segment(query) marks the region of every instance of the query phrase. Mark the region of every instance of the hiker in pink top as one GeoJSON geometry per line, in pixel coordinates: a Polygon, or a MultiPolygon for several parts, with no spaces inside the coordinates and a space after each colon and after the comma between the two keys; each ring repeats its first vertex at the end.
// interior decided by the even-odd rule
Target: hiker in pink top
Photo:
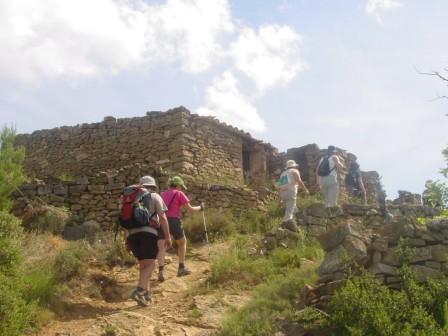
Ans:
{"type": "MultiPolygon", "coordinates": [[[[186,244],[186,240],[183,225],[181,219],[181,209],[183,208],[189,211],[203,211],[203,203],[199,206],[191,206],[190,201],[183,191],[187,189],[182,178],[178,176],[174,176],[170,181],[170,188],[160,194],[168,209],[166,213],[170,229],[170,233],[174,238],[178,247],[179,266],[177,275],[182,276],[190,274],[192,272],[185,266],[186,244]]],[[[160,229],[159,234],[159,244],[158,242],[159,252],[157,257],[159,264],[159,274],[158,281],[165,281],[164,272],[164,263],[165,255],[164,240],[165,238],[163,233],[160,229]]]]}

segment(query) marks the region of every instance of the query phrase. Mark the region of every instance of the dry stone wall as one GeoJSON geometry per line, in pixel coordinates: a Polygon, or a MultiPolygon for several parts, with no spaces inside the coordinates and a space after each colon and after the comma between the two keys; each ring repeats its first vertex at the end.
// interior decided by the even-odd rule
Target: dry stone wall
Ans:
{"type": "MultiPolygon", "coordinates": [[[[401,282],[398,272],[404,261],[408,263],[420,281],[425,281],[430,278],[438,278],[448,274],[448,220],[429,220],[426,224],[422,224],[416,219],[422,217],[431,218],[437,215],[438,211],[431,207],[410,205],[391,206],[389,210],[393,216],[386,218],[380,215],[379,208],[349,204],[342,207],[326,208],[319,204],[315,204],[303,210],[298,216],[299,228],[317,237],[326,253],[324,260],[317,270],[320,276],[317,286],[307,293],[308,304],[320,307],[325,307],[335,291],[342,286],[350,270],[356,270],[360,266],[374,274],[376,278],[391,288],[401,288],[401,282]],[[403,250],[408,251],[403,254],[403,250]]],[[[265,240],[267,250],[276,246],[285,246],[285,237],[290,239],[291,233],[282,233],[268,234],[265,240]]]]}
{"type": "MultiPolygon", "coordinates": [[[[214,118],[192,115],[186,108],[180,107],[166,112],[149,112],[144,117],[116,119],[112,117],[106,117],[103,122],[37,131],[28,135],[18,135],[16,143],[25,147],[26,151],[24,166],[26,174],[47,181],[65,176],[91,176],[101,171],[121,168],[135,163],[146,164],[172,174],[182,174],[188,179],[200,183],[231,185],[243,185],[244,179],[242,158],[243,152],[243,144],[258,144],[270,155],[274,155],[275,148],[254,139],[250,135],[230,126],[221,123],[214,118]]],[[[264,175],[268,173],[265,168],[264,175]]]]}
{"type": "MultiPolygon", "coordinates": [[[[159,182],[161,191],[167,187],[168,176],[152,170],[149,164],[136,164],[117,170],[102,172],[90,177],[81,177],[72,181],[61,181],[53,183],[46,183],[42,182],[22,185],[19,190],[14,196],[15,200],[13,212],[18,217],[27,217],[27,212],[32,211],[32,207],[39,203],[43,203],[61,207],[66,207],[71,211],[72,217],[71,221],[73,226],[79,226],[92,221],[97,222],[102,229],[109,229],[114,228],[119,212],[119,198],[124,187],[137,182],[139,177],[149,173],[155,176],[159,182]]],[[[191,184],[187,193],[193,204],[205,202],[207,208],[222,209],[228,209],[238,213],[249,208],[259,208],[263,206],[262,200],[260,200],[258,192],[244,187],[239,187],[219,185],[213,185],[191,184]]]]}
{"type": "MultiPolygon", "coordinates": [[[[310,144],[302,147],[288,149],[283,158],[283,162],[277,162],[277,173],[279,174],[284,166],[284,162],[289,159],[292,159],[299,163],[299,169],[303,180],[308,189],[313,193],[319,193],[319,188],[316,182],[316,176],[315,171],[321,157],[325,154],[325,150],[321,150],[316,144],[310,144]]],[[[385,201],[385,194],[381,186],[379,174],[374,171],[362,172],[363,181],[367,194],[368,203],[377,205],[385,201]]],[[[343,169],[342,171],[338,171],[340,184],[340,199],[343,200],[352,197],[356,197],[350,191],[345,188],[345,177],[347,173],[347,169],[343,169]]],[[[350,167],[351,163],[357,159],[355,155],[344,150],[338,148],[337,153],[345,167],[350,167]]]]}

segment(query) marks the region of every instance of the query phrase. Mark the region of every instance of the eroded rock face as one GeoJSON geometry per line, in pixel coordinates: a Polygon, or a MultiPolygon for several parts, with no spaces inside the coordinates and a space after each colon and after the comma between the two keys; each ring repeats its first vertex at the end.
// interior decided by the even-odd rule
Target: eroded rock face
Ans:
{"type": "MultiPolygon", "coordinates": [[[[426,224],[420,224],[407,215],[395,216],[393,222],[384,220],[381,228],[373,230],[367,230],[355,222],[346,222],[330,229],[318,238],[327,253],[318,270],[321,277],[315,290],[317,295],[312,304],[324,306],[332,294],[332,290],[336,290],[347,273],[352,269],[352,265],[356,264],[365,268],[386,285],[392,288],[401,288],[400,268],[406,263],[414,272],[418,281],[426,281],[430,279],[437,279],[448,275],[448,239],[444,236],[448,232],[447,228],[448,221],[442,220],[430,221],[426,224]]],[[[369,215],[364,211],[364,218],[369,215]]]]}

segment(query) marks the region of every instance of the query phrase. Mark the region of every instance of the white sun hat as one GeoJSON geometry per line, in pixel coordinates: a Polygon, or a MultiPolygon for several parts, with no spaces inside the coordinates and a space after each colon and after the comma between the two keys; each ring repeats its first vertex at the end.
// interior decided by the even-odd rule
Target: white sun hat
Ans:
{"type": "Polygon", "coordinates": [[[156,182],[154,178],[150,176],[144,176],[140,178],[140,184],[144,186],[153,187],[157,187],[156,182]]]}
{"type": "Polygon", "coordinates": [[[286,163],[286,167],[287,169],[290,168],[298,167],[299,165],[293,160],[288,160],[286,163]]]}

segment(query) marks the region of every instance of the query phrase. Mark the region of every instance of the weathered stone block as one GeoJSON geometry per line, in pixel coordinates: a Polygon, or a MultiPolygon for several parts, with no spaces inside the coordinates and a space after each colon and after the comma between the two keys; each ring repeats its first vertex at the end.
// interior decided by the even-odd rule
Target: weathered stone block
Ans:
{"type": "Polygon", "coordinates": [[[447,262],[448,260],[448,246],[442,245],[434,245],[430,247],[430,248],[433,260],[439,262],[447,262]]]}
{"type": "Polygon", "coordinates": [[[343,246],[347,252],[350,259],[352,259],[361,265],[365,265],[367,263],[369,259],[367,255],[367,250],[366,246],[363,241],[358,238],[352,236],[348,236],[344,239],[343,244],[343,246]]]}
{"type": "Polygon", "coordinates": [[[347,258],[347,252],[341,245],[335,249],[331,251],[326,255],[324,260],[318,268],[318,272],[321,276],[326,274],[330,274],[336,272],[343,272],[344,270],[347,258]]]}
{"type": "Polygon", "coordinates": [[[319,236],[318,239],[322,246],[325,251],[328,251],[341,244],[347,236],[352,235],[358,237],[360,237],[359,233],[355,230],[353,224],[347,223],[338,226],[319,236]]]}
{"type": "Polygon", "coordinates": [[[420,282],[426,281],[429,279],[439,279],[443,277],[443,273],[440,271],[436,269],[425,266],[419,265],[412,265],[411,268],[414,272],[418,281],[422,281],[420,282]]]}
{"type": "Polygon", "coordinates": [[[53,192],[55,195],[62,196],[66,196],[68,193],[68,187],[66,185],[58,184],[53,186],[53,192]]]}
{"type": "Polygon", "coordinates": [[[374,274],[394,275],[398,274],[397,273],[397,268],[383,263],[374,263],[369,269],[370,272],[374,274]]]}

